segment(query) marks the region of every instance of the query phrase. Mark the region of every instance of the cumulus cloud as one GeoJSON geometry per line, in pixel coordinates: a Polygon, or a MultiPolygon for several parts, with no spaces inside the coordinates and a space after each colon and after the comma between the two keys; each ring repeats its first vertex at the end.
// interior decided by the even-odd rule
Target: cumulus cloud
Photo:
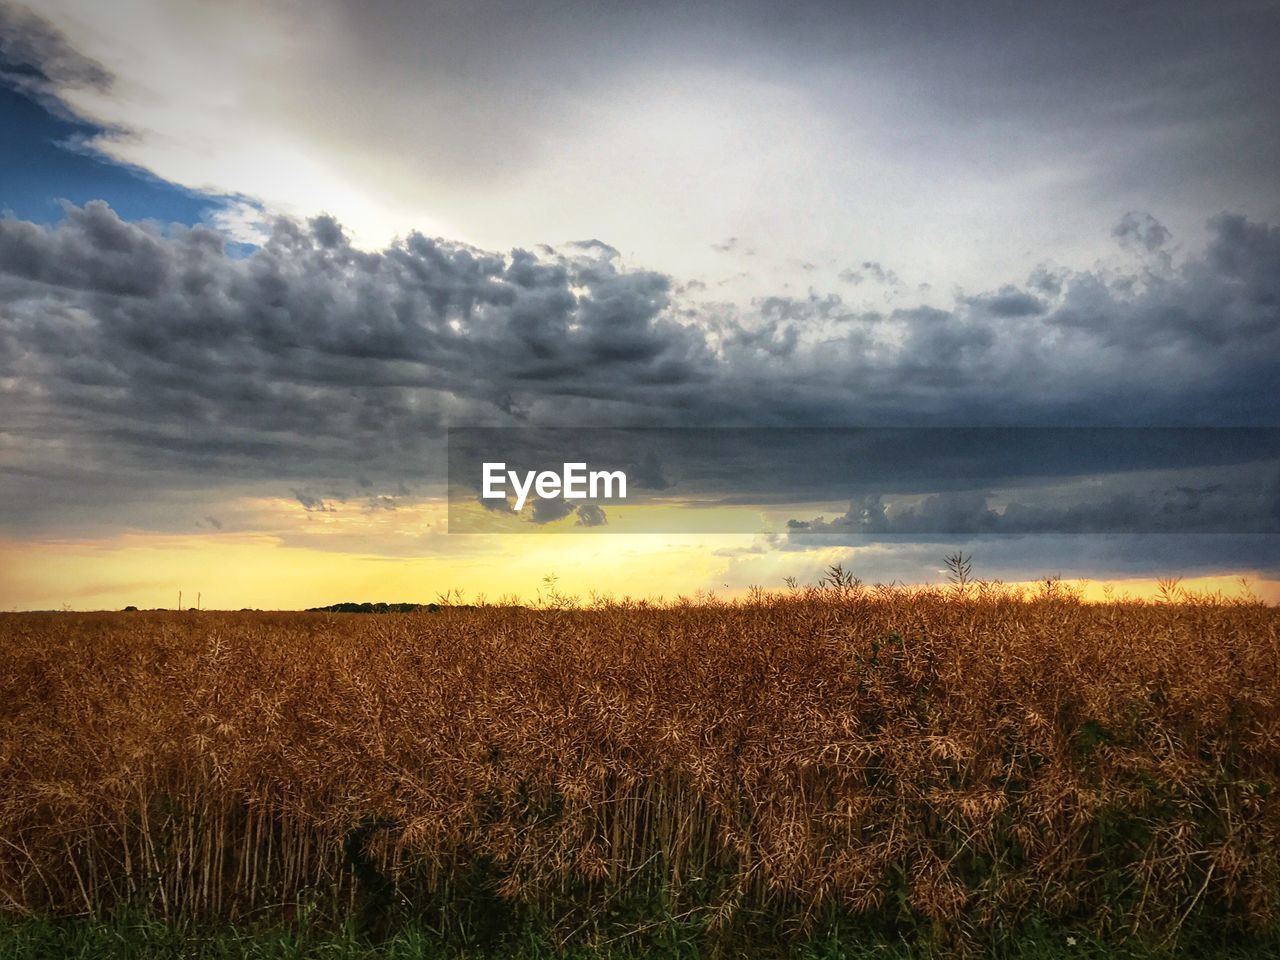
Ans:
{"type": "Polygon", "coordinates": [[[881,285],[894,287],[899,286],[901,282],[897,274],[876,261],[864,261],[860,266],[843,270],[838,275],[841,280],[856,285],[868,280],[881,285]]]}
{"type": "Polygon", "coordinates": [[[511,418],[544,397],[560,396],[566,409],[588,398],[644,405],[706,377],[712,359],[701,336],[668,316],[668,278],[651,272],[622,270],[598,249],[542,259],[519,249],[504,257],[417,235],[375,254],[355,250],[332,218],[276,223],[268,243],[245,258],[228,253],[224,237],[205,227],[160,229],[123,221],[102,203],[67,210],[66,220],[52,229],[13,219],[0,221],[0,366],[12,406],[22,412],[11,427],[31,452],[50,439],[75,446],[79,458],[136,470],[165,468],[248,476],[418,472],[427,441],[455,418],[511,418]]]}
{"type": "Polygon", "coordinates": [[[269,481],[301,490],[351,477],[408,477],[427,482],[438,472],[442,429],[453,424],[622,426],[909,424],[1271,424],[1280,344],[1280,229],[1231,215],[1214,220],[1209,246],[1156,284],[1125,285],[1099,272],[1063,272],[1053,289],[1013,283],[958,300],[950,309],[918,307],[862,318],[828,295],[770,298],[721,317],[676,293],[676,280],[662,273],[625,267],[608,244],[596,239],[557,250],[491,252],[415,233],[376,252],[355,248],[336,219],[276,220],[264,244],[244,254],[216,230],[130,223],[96,203],[69,209],[56,226],[0,219],[0,386],[5,398],[4,521],[12,526],[72,509],[89,495],[144,498],[147,488],[204,487],[229,481],[269,481]]]}
{"type": "Polygon", "coordinates": [[[1060,307],[1046,319],[1052,326],[1089,330],[1102,346],[1123,346],[1136,353],[1146,344],[1149,352],[1185,350],[1261,351],[1260,358],[1269,367],[1275,363],[1277,334],[1280,330],[1280,227],[1251,222],[1242,216],[1224,214],[1211,221],[1212,238],[1204,255],[1191,259],[1177,276],[1147,284],[1138,296],[1125,296],[1125,282],[1108,283],[1092,274],[1073,276],[1060,307]]]}
{"type": "Polygon", "coordinates": [[[1113,234],[1126,249],[1136,249],[1149,254],[1155,254],[1169,242],[1171,235],[1167,228],[1149,213],[1132,211],[1125,214],[1113,230],[1113,234]]]}

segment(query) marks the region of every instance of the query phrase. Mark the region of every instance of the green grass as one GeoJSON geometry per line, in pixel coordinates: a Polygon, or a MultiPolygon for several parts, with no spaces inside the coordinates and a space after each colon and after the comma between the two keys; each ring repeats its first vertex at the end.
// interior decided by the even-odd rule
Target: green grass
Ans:
{"type": "Polygon", "coordinates": [[[611,936],[601,934],[590,942],[559,951],[542,932],[532,929],[513,933],[500,944],[485,948],[446,940],[428,928],[408,925],[374,944],[351,927],[332,929],[316,926],[225,927],[211,932],[180,928],[143,916],[120,914],[103,920],[16,918],[0,918],[0,960],[55,960],[125,958],[129,960],[168,960],[174,958],[201,960],[404,960],[552,960],[637,960],[641,958],[756,957],[799,960],[924,960],[956,956],[992,957],[998,960],[1138,960],[1142,958],[1214,958],[1218,960],[1249,960],[1280,955],[1280,940],[1273,938],[1251,943],[1225,944],[1208,935],[1199,942],[1160,946],[1104,945],[1078,934],[1034,930],[997,945],[958,949],[890,941],[880,937],[833,931],[812,940],[789,946],[707,946],[698,930],[673,921],[611,936]]]}

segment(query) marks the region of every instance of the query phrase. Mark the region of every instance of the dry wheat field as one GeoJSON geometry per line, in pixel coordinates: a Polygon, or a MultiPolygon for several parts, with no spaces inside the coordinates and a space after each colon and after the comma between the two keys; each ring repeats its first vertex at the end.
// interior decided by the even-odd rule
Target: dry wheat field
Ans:
{"type": "Polygon", "coordinates": [[[1225,933],[1274,930],[1280,905],[1280,611],[1257,602],[1171,595],[1162,602],[1087,603],[1059,590],[866,588],[848,583],[742,600],[463,608],[392,614],[170,612],[0,615],[0,909],[11,914],[92,915],[132,902],[170,918],[290,917],[305,909],[377,923],[406,911],[478,919],[539,916],[563,943],[603,922],[653,914],[698,918],[708,935],[799,934],[832,914],[963,941],[1045,918],[1102,936],[1170,937],[1208,925],[1225,933]]]}

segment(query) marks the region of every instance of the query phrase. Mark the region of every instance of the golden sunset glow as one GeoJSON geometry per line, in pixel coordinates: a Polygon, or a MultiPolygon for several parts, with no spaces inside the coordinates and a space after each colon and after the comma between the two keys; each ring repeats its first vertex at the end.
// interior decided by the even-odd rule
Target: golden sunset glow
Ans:
{"type": "MultiPolygon", "coordinates": [[[[30,543],[0,540],[0,609],[119,609],[125,606],[176,608],[181,590],[185,607],[200,603],[207,609],[295,609],[351,601],[430,603],[450,594],[455,602],[535,601],[548,593],[548,576],[558,593],[584,600],[595,594],[667,600],[708,591],[725,597],[744,595],[753,585],[782,591],[787,576],[811,583],[826,565],[840,563],[875,580],[875,549],[832,548],[789,553],[745,555],[755,562],[742,566],[737,553],[750,550],[754,538],[745,535],[583,534],[466,535],[453,538],[461,545],[422,556],[388,556],[326,548],[320,536],[306,546],[289,544],[280,534],[224,533],[183,536],[133,533],[101,540],[30,543]]],[[[1270,603],[1280,602],[1280,581],[1245,571],[1181,578],[1180,586],[1191,591],[1237,597],[1249,592],[1270,603]]],[[[1155,598],[1160,593],[1157,578],[1067,579],[1060,581],[1090,601],[1155,598]]],[[[331,516],[317,523],[335,534],[343,523],[331,516]]],[[[1036,593],[1041,580],[1006,581],[1036,593]]],[[[944,570],[920,582],[946,583],[944,570]]]]}
{"type": "Polygon", "coordinates": [[[0,609],[117,609],[126,606],[175,608],[182,589],[185,605],[194,606],[200,593],[205,608],[295,609],[346,601],[431,602],[459,590],[463,602],[535,599],[546,588],[545,577],[555,577],[559,592],[586,597],[592,590],[616,596],[669,597],[709,589],[725,562],[714,555],[715,545],[703,537],[643,534],[578,538],[514,534],[451,553],[415,558],[381,556],[286,545],[277,537],[258,534],[189,536],[129,534],[103,542],[0,543],[0,609]]]}

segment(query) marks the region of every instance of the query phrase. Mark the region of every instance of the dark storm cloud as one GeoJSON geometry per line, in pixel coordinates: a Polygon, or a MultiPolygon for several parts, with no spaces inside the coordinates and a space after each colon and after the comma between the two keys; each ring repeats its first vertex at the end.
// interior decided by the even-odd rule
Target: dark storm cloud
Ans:
{"type": "Polygon", "coordinates": [[[416,234],[379,251],[356,250],[335,220],[278,221],[263,246],[241,256],[214,230],[127,224],[102,204],[89,204],[53,227],[0,219],[0,383],[4,392],[8,457],[2,474],[6,525],[45,520],[107,496],[126,500],[149,488],[210,487],[230,480],[271,481],[306,491],[355,476],[441,478],[441,430],[459,424],[697,426],[878,424],[1272,424],[1280,341],[1280,230],[1233,215],[1216,218],[1207,250],[1158,275],[1145,265],[1129,278],[1092,272],[1056,274],[1058,287],[1012,285],[958,300],[952,309],[897,309],[868,323],[828,295],[770,299],[716,321],[695,301],[676,301],[671,277],[622,267],[613,248],[597,240],[555,251],[496,254],[416,234]]]}
{"type": "Polygon", "coordinates": [[[1034,316],[1044,313],[1047,308],[1045,303],[1039,298],[1027,292],[1007,284],[995,293],[969,298],[966,302],[977,311],[985,313],[993,317],[1010,318],[1034,316]]]}
{"type": "Polygon", "coordinates": [[[1047,320],[1053,325],[1091,330],[1104,345],[1136,347],[1140,342],[1159,343],[1171,348],[1255,351],[1270,366],[1277,361],[1277,333],[1280,329],[1280,228],[1250,222],[1239,215],[1224,215],[1214,219],[1212,239],[1204,256],[1190,261],[1177,278],[1145,278],[1147,289],[1138,297],[1122,297],[1095,277],[1081,277],[1069,287],[1064,303],[1047,320]]]}
{"type": "MultiPolygon", "coordinates": [[[[943,557],[959,549],[972,556],[975,577],[1013,581],[1052,577],[1100,579],[1167,576],[1172,571],[1184,576],[1219,574],[1222,570],[1245,571],[1261,577],[1280,577],[1280,546],[1275,535],[1173,535],[1169,534],[1069,535],[1034,535],[930,536],[914,535],[888,539],[852,538],[844,542],[853,550],[844,567],[867,582],[946,582],[943,557]]],[[[786,543],[764,542],[736,551],[725,551],[734,560],[726,576],[743,586],[759,580],[751,565],[760,555],[779,550],[795,554],[834,544],[832,538],[815,537],[811,542],[790,538],[786,543]]],[[[815,561],[811,571],[800,578],[803,582],[816,582],[828,560],[815,561]]]]}
{"type": "Polygon", "coordinates": [[[113,78],[103,66],[73,49],[59,30],[42,17],[7,2],[0,2],[0,78],[49,103],[53,87],[92,88],[101,91],[109,89],[113,78]]]}
{"type": "MultiPolygon", "coordinates": [[[[488,463],[499,461],[518,471],[556,470],[564,462],[585,462],[591,470],[624,470],[628,495],[612,501],[627,513],[637,504],[674,502],[707,506],[749,506],[757,509],[719,512],[700,521],[684,512],[630,513],[628,530],[676,534],[701,521],[720,532],[753,532],[782,524],[762,518],[758,508],[844,501],[852,505],[836,518],[792,519],[783,528],[793,534],[860,535],[1019,533],[1280,533],[1280,429],[1131,429],[1017,428],[879,429],[834,427],[617,429],[525,428],[459,428],[449,432],[450,508],[472,504],[488,463]]],[[[461,511],[450,513],[462,530],[468,521],[461,511]]]]}
{"type": "Polygon", "coordinates": [[[1280,525],[1275,524],[1276,490],[1248,484],[1230,490],[1222,483],[1162,489],[1131,485],[1132,489],[1090,501],[1063,504],[1061,494],[1051,494],[1053,501],[1027,502],[1018,499],[996,506],[990,493],[975,490],[953,491],[929,495],[918,503],[888,506],[881,495],[869,495],[852,502],[847,513],[832,519],[790,520],[787,529],[792,534],[890,534],[1096,533],[1207,533],[1236,532],[1280,533],[1280,525]]]}
{"type": "Polygon", "coordinates": [[[476,501],[486,510],[496,513],[505,514],[516,514],[512,504],[508,499],[492,497],[477,496],[476,501]]]}
{"type": "Polygon", "coordinates": [[[534,497],[528,502],[529,512],[519,516],[508,502],[491,499],[479,501],[487,510],[519,517],[519,523],[502,528],[505,533],[524,532],[547,527],[572,516],[574,520],[572,526],[556,528],[561,531],[575,527],[590,528],[608,526],[606,510],[598,504],[592,503],[573,504],[561,497],[538,498],[534,497]]]}
{"type": "Polygon", "coordinates": [[[646,490],[663,491],[672,486],[666,475],[661,461],[656,452],[651,449],[645,452],[639,460],[628,465],[625,471],[629,482],[633,487],[639,490],[646,490]]]}
{"type": "Polygon", "coordinates": [[[103,205],[90,204],[50,230],[17,220],[0,221],[0,370],[16,379],[8,400],[18,412],[12,428],[33,439],[61,436],[95,461],[131,470],[172,468],[246,476],[421,472],[425,441],[453,419],[495,418],[544,397],[561,396],[567,408],[590,396],[644,405],[708,377],[713,360],[701,336],[667,317],[668,278],[643,271],[625,272],[601,258],[540,258],[518,250],[506,258],[416,236],[374,255],[354,250],[335,223],[323,217],[305,226],[282,220],[265,246],[244,258],[227,255],[222,237],[205,228],[158,230],[121,221],[103,205]]]}

